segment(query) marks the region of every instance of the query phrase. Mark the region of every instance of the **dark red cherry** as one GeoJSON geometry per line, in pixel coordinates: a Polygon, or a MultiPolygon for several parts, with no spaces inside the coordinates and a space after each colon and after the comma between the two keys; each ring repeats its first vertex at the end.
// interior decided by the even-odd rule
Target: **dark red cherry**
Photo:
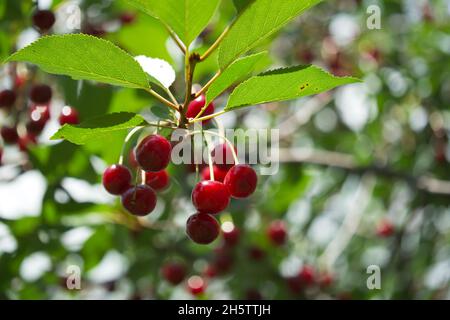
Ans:
{"type": "Polygon", "coordinates": [[[235,246],[239,241],[240,236],[240,232],[238,228],[231,222],[228,222],[228,221],[223,223],[221,227],[224,240],[225,244],[230,247],[235,246]]]}
{"type": "Polygon", "coordinates": [[[251,259],[255,261],[259,261],[263,259],[265,256],[265,251],[259,247],[257,246],[251,246],[248,250],[248,254],[250,258],[251,259]]]}
{"type": "Polygon", "coordinates": [[[155,192],[151,188],[146,185],[138,185],[140,186],[133,187],[129,189],[124,193],[122,195],[122,204],[127,211],[134,215],[139,216],[144,216],[149,214],[153,211],[156,206],[157,200],[155,192]]]}
{"type": "Polygon", "coordinates": [[[122,24],[126,25],[131,24],[135,21],[136,17],[136,14],[132,12],[125,12],[121,13],[119,18],[122,24]]]}
{"type": "Polygon", "coordinates": [[[285,243],[287,238],[287,234],[286,227],[284,221],[278,220],[271,222],[267,230],[267,234],[269,238],[272,243],[279,246],[284,244],[285,243]]]}
{"type": "Polygon", "coordinates": [[[228,190],[226,186],[221,182],[208,180],[209,181],[202,181],[197,184],[193,190],[192,195],[192,201],[195,207],[199,212],[204,213],[215,214],[220,212],[227,208],[230,200],[230,195],[228,190]]]}
{"type": "Polygon", "coordinates": [[[196,213],[190,217],[187,221],[186,231],[188,236],[195,242],[199,244],[208,244],[214,241],[218,236],[220,231],[220,227],[216,219],[212,216],[208,214],[196,213]]]}
{"type": "Polygon", "coordinates": [[[173,285],[177,285],[181,283],[184,279],[186,275],[186,269],[184,264],[176,262],[170,262],[172,263],[167,263],[163,266],[161,270],[162,274],[166,281],[167,281],[173,285]]]}
{"type": "Polygon", "coordinates": [[[16,127],[3,126],[0,131],[0,133],[3,139],[6,144],[12,144],[16,143],[19,139],[19,135],[18,135],[16,127]]]}
{"type": "Polygon", "coordinates": [[[73,125],[75,125],[79,123],[79,119],[78,112],[77,110],[69,106],[64,106],[59,117],[59,121],[60,125],[68,124],[73,125]]]}
{"type": "MultiPolygon", "coordinates": [[[[187,113],[186,111],[186,116],[189,120],[189,118],[194,118],[199,114],[201,110],[205,105],[206,100],[204,95],[202,95],[192,101],[188,106],[187,113]]],[[[204,112],[202,113],[200,117],[202,117],[210,115],[214,113],[215,108],[213,102],[211,102],[206,108],[204,112]]],[[[211,120],[205,120],[201,123],[205,124],[209,122],[211,120]]]]}
{"type": "Polygon", "coordinates": [[[198,295],[204,292],[206,288],[206,283],[204,279],[202,277],[198,276],[192,276],[188,279],[187,283],[187,287],[190,293],[194,295],[198,295]]]}
{"type": "Polygon", "coordinates": [[[315,271],[313,267],[309,265],[304,265],[300,271],[299,273],[299,277],[303,285],[310,285],[314,284],[315,280],[315,271]]]}
{"type": "Polygon", "coordinates": [[[246,291],[246,300],[262,300],[263,298],[263,297],[259,290],[255,289],[250,289],[246,291]]]}
{"type": "Polygon", "coordinates": [[[114,164],[106,169],[103,174],[102,182],[104,187],[110,194],[117,195],[121,195],[131,187],[132,174],[128,168],[122,165],[118,164],[114,164]]]}
{"type": "Polygon", "coordinates": [[[0,91],[0,109],[1,107],[5,107],[9,108],[13,106],[16,100],[16,96],[17,98],[15,91],[7,89],[0,91]]]}
{"type": "MultiPolygon", "coordinates": [[[[212,155],[213,163],[219,168],[224,171],[227,171],[233,167],[235,163],[232,150],[229,144],[227,143],[223,143],[218,145],[216,145],[211,154],[212,155]]],[[[235,150],[236,152],[236,148],[233,147],[235,150]]]]}
{"type": "Polygon", "coordinates": [[[32,134],[28,133],[25,135],[20,137],[17,143],[18,143],[19,149],[24,152],[28,151],[29,146],[31,145],[35,145],[37,142],[36,136],[32,134]]]}
{"type": "Polygon", "coordinates": [[[146,184],[156,191],[161,191],[167,188],[169,184],[170,179],[168,174],[166,170],[161,170],[163,171],[155,172],[146,172],[146,184]]]}
{"type": "Polygon", "coordinates": [[[52,90],[48,85],[42,84],[37,84],[39,85],[34,85],[31,89],[30,94],[30,98],[34,103],[39,104],[45,104],[49,102],[51,100],[52,96],[52,90]]]}
{"type": "Polygon", "coordinates": [[[156,134],[152,134],[143,139],[139,144],[136,149],[135,153],[136,159],[140,166],[143,170],[148,171],[156,172],[161,171],[165,169],[169,163],[171,158],[171,145],[169,141],[162,136],[156,134]]]}
{"type": "Polygon", "coordinates": [[[30,118],[27,124],[26,123],[27,132],[31,133],[32,134],[37,135],[41,133],[50,117],[49,107],[45,105],[39,106],[41,105],[34,105],[30,110],[29,114],[30,118]]]}
{"type": "MultiPolygon", "coordinates": [[[[214,180],[216,181],[223,182],[227,172],[222,170],[218,167],[215,165],[213,165],[214,180]]],[[[202,180],[211,180],[210,170],[209,166],[207,166],[202,169],[201,174],[202,180]]]]}
{"type": "Polygon", "coordinates": [[[251,195],[255,191],[257,184],[258,179],[255,170],[249,166],[244,164],[239,164],[232,167],[228,172],[224,180],[224,184],[228,187],[228,189],[232,197],[237,198],[245,198],[251,195]]]}
{"type": "Polygon", "coordinates": [[[36,10],[32,17],[33,23],[33,25],[42,31],[46,31],[50,29],[54,24],[56,19],[55,20],[55,16],[53,12],[49,10],[36,10]]]}

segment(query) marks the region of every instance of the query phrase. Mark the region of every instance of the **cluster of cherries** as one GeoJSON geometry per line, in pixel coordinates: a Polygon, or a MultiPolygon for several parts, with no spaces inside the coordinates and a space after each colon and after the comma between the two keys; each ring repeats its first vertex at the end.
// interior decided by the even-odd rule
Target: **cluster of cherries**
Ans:
{"type": "MultiPolygon", "coordinates": [[[[255,191],[257,183],[257,174],[250,166],[243,164],[235,164],[234,160],[230,160],[230,147],[226,144],[219,144],[212,152],[214,181],[209,174],[210,168],[202,173],[203,180],[194,187],[192,194],[192,201],[197,212],[187,220],[187,234],[195,242],[201,244],[209,244],[217,238],[220,232],[219,224],[213,215],[220,213],[228,207],[231,197],[238,199],[246,198],[255,191]]],[[[163,136],[156,134],[151,134],[143,139],[134,150],[133,157],[139,166],[145,173],[144,183],[139,185],[133,185],[131,171],[125,166],[121,164],[112,165],[105,170],[102,181],[105,189],[113,195],[121,195],[121,201],[124,208],[133,215],[142,216],[150,214],[156,206],[156,192],[165,189],[170,181],[166,169],[170,161],[172,148],[170,142],[163,136]]]]}
{"type": "MultiPolygon", "coordinates": [[[[37,84],[32,86],[28,93],[29,102],[24,116],[21,116],[21,106],[14,107],[18,99],[17,86],[24,85],[16,80],[16,87],[13,89],[7,89],[0,91],[0,108],[15,118],[13,125],[3,125],[0,130],[0,134],[5,144],[17,144],[22,151],[26,151],[29,145],[37,143],[37,138],[41,133],[50,119],[50,103],[52,96],[52,90],[48,85],[42,84],[37,84]],[[18,128],[23,120],[24,130],[19,134],[18,128]]],[[[67,124],[78,124],[78,114],[76,110],[66,105],[59,116],[59,123],[62,125],[67,124]]]]}

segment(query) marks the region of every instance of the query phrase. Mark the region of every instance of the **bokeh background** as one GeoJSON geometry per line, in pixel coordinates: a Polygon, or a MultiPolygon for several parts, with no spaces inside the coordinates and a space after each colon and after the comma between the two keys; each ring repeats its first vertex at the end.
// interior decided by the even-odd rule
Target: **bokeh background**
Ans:
{"type": "MultiPolygon", "coordinates": [[[[136,91],[45,74],[33,66],[22,64],[0,66],[0,89],[13,87],[18,76],[30,83],[45,83],[52,86],[51,119],[35,144],[22,151],[15,145],[2,145],[3,155],[0,170],[0,299],[310,299],[450,299],[450,149],[448,143],[450,120],[450,0],[363,1],[339,0],[324,2],[294,21],[260,48],[270,50],[273,67],[315,63],[338,75],[353,75],[365,80],[315,97],[242,109],[219,118],[226,128],[280,128],[280,171],[274,176],[261,176],[257,192],[250,199],[233,203],[221,218],[225,230],[235,227],[240,232],[235,244],[221,238],[209,246],[196,245],[185,236],[185,221],[194,210],[190,202],[190,193],[197,177],[184,166],[170,166],[171,187],[159,196],[158,207],[148,218],[138,220],[125,213],[118,200],[104,192],[99,178],[106,165],[117,162],[126,133],[115,133],[105,141],[93,141],[82,147],[48,139],[59,127],[57,116],[64,105],[71,105],[79,111],[81,121],[110,111],[148,112],[157,102],[136,91]],[[174,286],[165,279],[163,269],[174,262],[184,265],[186,280],[174,286]],[[285,243],[277,246],[266,233],[273,221],[283,221],[288,234],[285,243]],[[82,290],[69,290],[66,285],[67,268],[72,265],[80,266],[82,290]],[[381,30],[367,29],[367,8],[372,5],[381,8],[381,30]],[[377,265],[381,271],[381,289],[369,290],[367,267],[377,265]],[[192,295],[188,280],[192,276],[190,283],[202,283],[205,291],[198,295],[192,295]]],[[[51,33],[87,33],[110,40],[134,55],[142,54],[167,60],[178,72],[182,72],[182,56],[164,28],[157,20],[134,11],[121,1],[101,0],[39,0],[39,7],[52,9],[58,17],[51,33]]],[[[0,0],[0,59],[41,36],[32,26],[31,17],[36,5],[30,0],[0,0]]],[[[200,52],[213,42],[236,14],[232,1],[224,0],[211,24],[194,45],[200,52]]],[[[19,134],[25,131],[22,121],[28,105],[25,91],[18,111],[0,110],[0,126],[19,122],[19,134]]],[[[196,69],[196,82],[205,83],[215,72],[217,68],[214,55],[196,69]]],[[[183,95],[183,79],[179,76],[174,87],[178,95],[183,95]]],[[[226,95],[215,102],[220,109],[226,101],[226,95]]]]}

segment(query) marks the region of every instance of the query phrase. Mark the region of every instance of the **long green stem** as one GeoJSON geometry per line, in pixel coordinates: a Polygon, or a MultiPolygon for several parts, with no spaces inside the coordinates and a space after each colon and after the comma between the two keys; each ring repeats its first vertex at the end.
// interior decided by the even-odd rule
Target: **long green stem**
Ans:
{"type": "Polygon", "coordinates": [[[153,90],[149,88],[146,88],[145,91],[146,91],[153,96],[158,100],[169,107],[170,108],[178,112],[179,112],[179,110],[177,106],[163,97],[153,90]]]}
{"type": "Polygon", "coordinates": [[[189,123],[191,124],[196,122],[203,121],[207,120],[212,119],[221,115],[227,112],[228,111],[223,110],[221,111],[220,111],[210,115],[198,118],[190,120],[189,123]]]}
{"type": "Polygon", "coordinates": [[[200,61],[203,61],[209,57],[220,44],[224,37],[225,37],[229,30],[229,27],[227,27],[211,46],[200,58],[200,61]]]}

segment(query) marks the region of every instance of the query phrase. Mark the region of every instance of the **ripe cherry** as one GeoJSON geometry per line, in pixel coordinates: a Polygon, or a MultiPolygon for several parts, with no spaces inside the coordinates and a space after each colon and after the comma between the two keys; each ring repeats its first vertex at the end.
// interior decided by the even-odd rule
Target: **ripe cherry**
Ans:
{"type": "Polygon", "coordinates": [[[248,254],[250,258],[251,259],[255,261],[259,261],[263,259],[265,256],[265,251],[259,247],[257,246],[251,246],[248,250],[248,254]]]}
{"type": "Polygon", "coordinates": [[[77,110],[73,108],[68,106],[64,106],[59,117],[59,121],[60,125],[68,124],[75,125],[79,123],[79,118],[77,110]]]}
{"type": "MultiPolygon", "coordinates": [[[[213,167],[214,179],[216,181],[223,182],[227,172],[214,165],[213,167]]],[[[202,169],[201,174],[202,180],[211,180],[210,170],[209,166],[207,166],[202,169]]]]}
{"type": "Polygon", "coordinates": [[[225,244],[230,247],[235,246],[239,241],[240,236],[240,232],[238,228],[231,222],[228,222],[228,221],[223,223],[221,227],[224,240],[225,244]]]}
{"type": "Polygon", "coordinates": [[[137,147],[135,153],[137,161],[142,169],[146,171],[158,172],[166,168],[170,161],[171,155],[171,145],[169,141],[162,136],[156,134],[152,134],[143,139],[137,147]]]}
{"type": "Polygon", "coordinates": [[[309,265],[304,265],[300,271],[299,273],[299,277],[303,285],[310,285],[314,284],[315,280],[315,271],[313,267],[309,265]]]}
{"type": "MultiPolygon", "coordinates": [[[[232,150],[228,143],[223,143],[218,145],[216,145],[211,154],[212,156],[213,162],[216,166],[222,170],[227,171],[233,167],[235,163],[232,150]]],[[[236,151],[236,147],[233,147],[235,151],[236,151]]]]}
{"type": "Polygon", "coordinates": [[[35,105],[30,109],[30,118],[27,124],[26,123],[27,132],[36,135],[40,134],[44,128],[47,122],[50,118],[50,114],[48,106],[44,105],[43,106],[35,105]]]}
{"type": "Polygon", "coordinates": [[[114,164],[106,169],[103,174],[102,182],[104,187],[110,194],[117,195],[121,195],[131,187],[131,183],[132,177],[130,170],[126,167],[122,165],[118,164],[114,164]]]}
{"type": "Polygon", "coordinates": [[[217,276],[218,272],[215,265],[213,264],[207,264],[203,272],[203,273],[206,277],[213,278],[217,276]]]}
{"type": "Polygon", "coordinates": [[[204,279],[202,277],[198,276],[192,276],[188,279],[187,284],[187,286],[190,293],[194,295],[198,295],[204,292],[206,288],[206,283],[204,279]]]}
{"type": "Polygon", "coordinates": [[[155,192],[149,187],[145,185],[138,185],[140,186],[133,187],[129,189],[124,193],[122,195],[122,204],[131,214],[139,216],[144,216],[149,214],[153,211],[156,206],[156,201],[157,201],[155,192]]]}
{"type": "Polygon", "coordinates": [[[39,104],[45,104],[49,102],[51,100],[52,96],[52,92],[51,88],[47,85],[43,84],[37,84],[39,85],[34,85],[31,89],[30,94],[30,98],[34,103],[39,104]]]}
{"type": "Polygon", "coordinates": [[[385,219],[383,219],[377,226],[376,230],[376,234],[380,237],[387,237],[391,236],[394,232],[395,230],[394,226],[389,220],[385,219]]]}
{"type": "Polygon", "coordinates": [[[214,265],[215,267],[217,272],[222,275],[228,273],[232,267],[234,262],[234,261],[233,257],[230,252],[223,252],[221,253],[216,255],[215,259],[214,260],[214,265]]]}
{"type": "Polygon", "coordinates": [[[258,178],[256,172],[250,166],[243,164],[239,164],[232,167],[228,172],[224,180],[224,183],[228,188],[232,197],[237,198],[245,198],[251,195],[255,191],[257,183],[258,178]]]}
{"type": "Polygon", "coordinates": [[[46,31],[50,29],[53,25],[55,22],[55,16],[53,12],[49,10],[38,10],[33,14],[32,18],[34,26],[41,30],[42,31],[46,31]]]}
{"type": "Polygon", "coordinates": [[[146,172],[146,184],[156,191],[161,191],[167,188],[169,184],[169,176],[166,170],[161,170],[163,171],[155,172],[146,172]]]}
{"type": "Polygon", "coordinates": [[[20,150],[24,152],[28,151],[29,146],[31,145],[35,145],[37,142],[36,136],[32,134],[28,133],[25,135],[20,137],[18,141],[18,145],[20,150]]]}
{"type": "Polygon", "coordinates": [[[230,201],[230,194],[226,186],[222,182],[207,180],[209,181],[202,181],[197,184],[193,190],[192,195],[192,201],[195,207],[199,212],[204,213],[215,214],[220,212],[227,208],[230,201]]]}
{"type": "Polygon", "coordinates": [[[172,262],[164,265],[163,266],[161,270],[164,279],[173,285],[177,285],[181,283],[184,279],[186,275],[186,269],[184,264],[176,262],[172,262]]]}
{"type": "Polygon", "coordinates": [[[119,18],[122,24],[124,25],[128,25],[134,22],[136,18],[136,14],[132,12],[125,12],[121,13],[119,18]]]}
{"type": "Polygon", "coordinates": [[[7,89],[0,92],[0,109],[1,107],[5,107],[9,108],[13,106],[16,100],[16,96],[17,98],[15,91],[7,89]]]}
{"type": "Polygon", "coordinates": [[[212,216],[208,214],[196,213],[190,217],[187,221],[187,225],[186,230],[188,236],[195,242],[199,244],[208,244],[214,241],[218,236],[220,231],[220,227],[216,219],[212,216]]]}
{"type": "Polygon", "coordinates": [[[3,139],[6,144],[12,144],[16,143],[19,139],[19,135],[18,135],[16,127],[3,126],[0,131],[0,133],[3,139]]]}
{"type": "Polygon", "coordinates": [[[3,151],[2,147],[0,145],[0,167],[2,163],[3,151]]]}
{"type": "Polygon", "coordinates": [[[328,272],[324,272],[320,275],[319,282],[321,287],[324,288],[330,287],[333,283],[334,282],[334,278],[332,274],[328,272]]]}
{"type": "Polygon", "coordinates": [[[269,238],[272,243],[279,246],[283,245],[286,241],[287,235],[286,227],[284,222],[280,220],[276,220],[276,221],[271,222],[267,230],[267,234],[269,238]]]}
{"type": "MultiPolygon", "coordinates": [[[[189,120],[189,118],[194,118],[199,114],[201,110],[205,105],[206,99],[204,95],[200,95],[200,96],[191,102],[188,106],[187,113],[186,111],[186,116],[189,120]]],[[[202,113],[200,117],[201,117],[213,114],[215,109],[213,103],[211,102],[206,108],[204,112],[202,113]]],[[[201,123],[205,124],[209,122],[211,120],[205,120],[201,123]]]]}

